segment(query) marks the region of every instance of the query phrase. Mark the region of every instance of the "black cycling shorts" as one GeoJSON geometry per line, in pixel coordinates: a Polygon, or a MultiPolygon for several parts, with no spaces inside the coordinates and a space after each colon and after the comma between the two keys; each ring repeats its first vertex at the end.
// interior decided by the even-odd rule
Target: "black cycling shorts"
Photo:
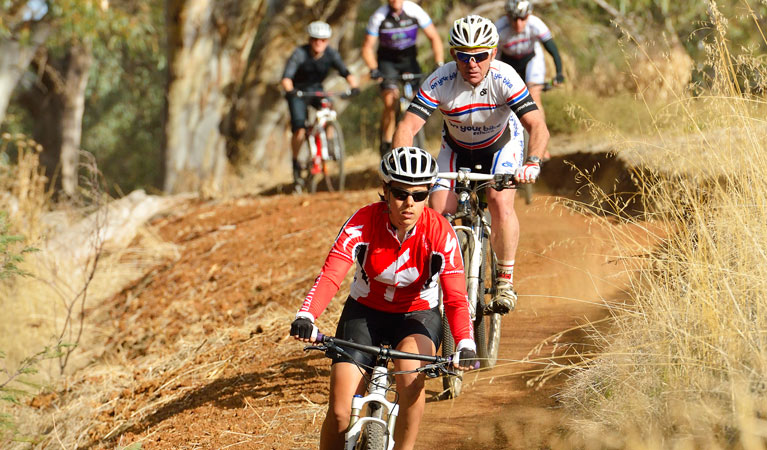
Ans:
{"type": "MultiPolygon", "coordinates": [[[[400,76],[405,73],[421,74],[421,69],[415,57],[411,58],[396,60],[383,59],[379,58],[378,63],[378,68],[384,78],[380,85],[381,90],[392,89],[398,89],[400,76]]],[[[413,84],[419,83],[417,81],[413,84]]]]}
{"type": "MultiPolygon", "coordinates": [[[[336,329],[336,336],[342,339],[365,345],[377,346],[387,342],[392,348],[396,348],[405,337],[415,334],[420,334],[429,338],[434,344],[436,349],[440,347],[442,322],[440,312],[438,307],[427,310],[416,311],[405,313],[390,313],[377,310],[366,306],[349,297],[345,304],[336,329]]],[[[374,365],[376,356],[353,349],[347,349],[352,358],[342,355],[335,355],[332,359],[334,364],[338,362],[356,362],[370,371],[374,365]]]]}
{"type": "Polygon", "coordinates": [[[294,132],[299,129],[306,128],[306,124],[308,113],[307,103],[311,105],[316,109],[319,109],[321,105],[321,99],[316,97],[310,98],[297,97],[293,96],[287,98],[288,105],[291,118],[291,130],[294,132]]]}

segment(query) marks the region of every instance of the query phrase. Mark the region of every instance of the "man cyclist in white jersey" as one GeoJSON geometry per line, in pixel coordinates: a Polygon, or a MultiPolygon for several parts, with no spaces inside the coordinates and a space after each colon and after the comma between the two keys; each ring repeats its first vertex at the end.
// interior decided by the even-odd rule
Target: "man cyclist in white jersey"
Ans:
{"type": "MultiPolygon", "coordinates": [[[[331,301],[352,265],[356,265],[355,275],[336,330],[337,337],[366,345],[377,346],[384,342],[401,351],[432,355],[440,345],[442,324],[439,301],[441,287],[445,313],[459,356],[459,370],[470,370],[476,361],[476,349],[468,306],[462,260],[455,232],[443,216],[425,206],[430,190],[437,177],[437,163],[429,153],[420,148],[403,147],[394,149],[385,155],[378,167],[384,190],[381,201],[365,206],[352,215],[342,227],[320,272],[291,325],[290,335],[305,342],[312,341],[315,320],[331,301]]],[[[321,429],[320,450],[343,449],[344,433],[349,424],[353,394],[364,394],[363,369],[374,366],[375,356],[349,348],[351,357],[334,355],[330,378],[329,407],[321,429]]],[[[425,405],[424,375],[415,373],[396,374],[396,386],[400,409],[394,435],[395,449],[410,449],[414,446],[425,405]]],[[[412,360],[394,360],[395,371],[412,371],[424,363],[412,360]]]]}
{"type": "Polygon", "coordinates": [[[370,16],[366,30],[366,36],[362,46],[362,57],[369,69],[371,79],[384,79],[381,83],[381,95],[384,105],[380,125],[380,134],[381,138],[380,151],[382,156],[390,150],[395,126],[395,107],[398,107],[398,80],[403,73],[421,74],[421,69],[416,57],[416,39],[419,28],[423,30],[431,45],[436,65],[441,66],[444,60],[442,41],[436,28],[429,16],[419,5],[408,0],[387,0],[388,4],[380,7],[370,16]],[[374,49],[378,42],[378,51],[374,49]]]}
{"type": "MultiPolygon", "coordinates": [[[[512,66],[527,84],[530,93],[545,118],[545,114],[542,102],[542,93],[545,82],[546,70],[544,56],[541,48],[541,44],[552,57],[555,65],[556,75],[552,83],[556,86],[564,82],[561,57],[550,30],[540,18],[532,14],[533,6],[531,0],[507,0],[505,5],[506,15],[495,22],[500,41],[499,46],[498,58],[512,66]]],[[[549,156],[547,152],[543,160],[547,160],[549,156]]]]}
{"type": "Polygon", "coordinates": [[[330,26],[326,22],[315,21],[308,24],[307,31],[309,38],[309,43],[294,50],[286,64],[281,82],[288,103],[291,120],[291,129],[293,134],[291,140],[292,162],[295,190],[300,193],[303,187],[300,172],[301,168],[297,159],[300,148],[306,137],[307,102],[311,103],[315,108],[319,108],[320,99],[306,99],[296,96],[296,91],[323,91],[322,82],[327,76],[331,68],[335,68],[341,76],[346,79],[354,94],[359,92],[356,78],[349,71],[336,50],[328,46],[332,31],[330,26]]]}
{"type": "MultiPolygon", "coordinates": [[[[483,16],[471,15],[455,21],[451,30],[449,43],[454,61],[446,64],[427,77],[396,130],[393,145],[397,146],[410,145],[415,134],[424,124],[427,119],[438,107],[444,118],[443,138],[437,162],[441,171],[454,171],[464,166],[475,172],[496,174],[503,173],[513,174],[518,183],[534,183],[540,173],[540,163],[548,145],[549,135],[543,116],[532,99],[524,82],[511,66],[495,59],[499,37],[494,24],[483,16]],[[524,141],[522,126],[529,132],[529,157],[522,161],[524,141]]],[[[513,310],[518,296],[513,288],[513,269],[519,237],[519,224],[514,208],[514,190],[488,190],[487,196],[493,227],[491,245],[498,259],[497,292],[490,306],[493,311],[503,313],[513,310]]],[[[442,213],[453,213],[457,205],[455,194],[444,185],[455,183],[442,180],[435,187],[431,197],[431,207],[442,213]]]]}

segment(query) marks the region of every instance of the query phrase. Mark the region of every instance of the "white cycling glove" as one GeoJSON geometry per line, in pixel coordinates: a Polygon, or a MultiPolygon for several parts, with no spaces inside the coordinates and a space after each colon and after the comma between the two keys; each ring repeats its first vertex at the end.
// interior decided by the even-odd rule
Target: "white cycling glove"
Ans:
{"type": "Polygon", "coordinates": [[[540,174],[540,163],[528,160],[524,165],[517,169],[515,176],[518,182],[529,183],[534,183],[537,179],[540,174]]]}

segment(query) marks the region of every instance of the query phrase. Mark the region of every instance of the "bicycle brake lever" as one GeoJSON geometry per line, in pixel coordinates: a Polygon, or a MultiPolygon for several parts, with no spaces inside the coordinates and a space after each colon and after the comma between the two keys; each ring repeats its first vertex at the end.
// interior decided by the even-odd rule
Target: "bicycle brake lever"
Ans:
{"type": "Polygon", "coordinates": [[[330,348],[326,345],[322,344],[323,345],[317,345],[305,346],[303,350],[305,351],[316,350],[326,351],[330,348]]]}

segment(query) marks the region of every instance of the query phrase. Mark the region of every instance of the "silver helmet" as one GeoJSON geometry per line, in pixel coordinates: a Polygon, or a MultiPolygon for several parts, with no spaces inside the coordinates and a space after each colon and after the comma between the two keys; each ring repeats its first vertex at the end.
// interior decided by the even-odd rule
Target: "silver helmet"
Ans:
{"type": "Polygon", "coordinates": [[[417,147],[397,147],[386,153],[382,159],[379,169],[379,175],[385,183],[395,181],[410,185],[434,184],[436,182],[438,170],[436,160],[426,151],[417,147]]]}
{"type": "Polygon", "coordinates": [[[449,39],[449,45],[453,48],[496,48],[500,39],[496,28],[492,21],[481,16],[475,15],[470,15],[455,21],[451,29],[449,39]]]}
{"type": "Polygon", "coordinates": [[[325,22],[321,21],[315,21],[310,23],[307,27],[307,32],[311,38],[320,39],[328,39],[332,36],[332,31],[330,25],[325,22]]]}

